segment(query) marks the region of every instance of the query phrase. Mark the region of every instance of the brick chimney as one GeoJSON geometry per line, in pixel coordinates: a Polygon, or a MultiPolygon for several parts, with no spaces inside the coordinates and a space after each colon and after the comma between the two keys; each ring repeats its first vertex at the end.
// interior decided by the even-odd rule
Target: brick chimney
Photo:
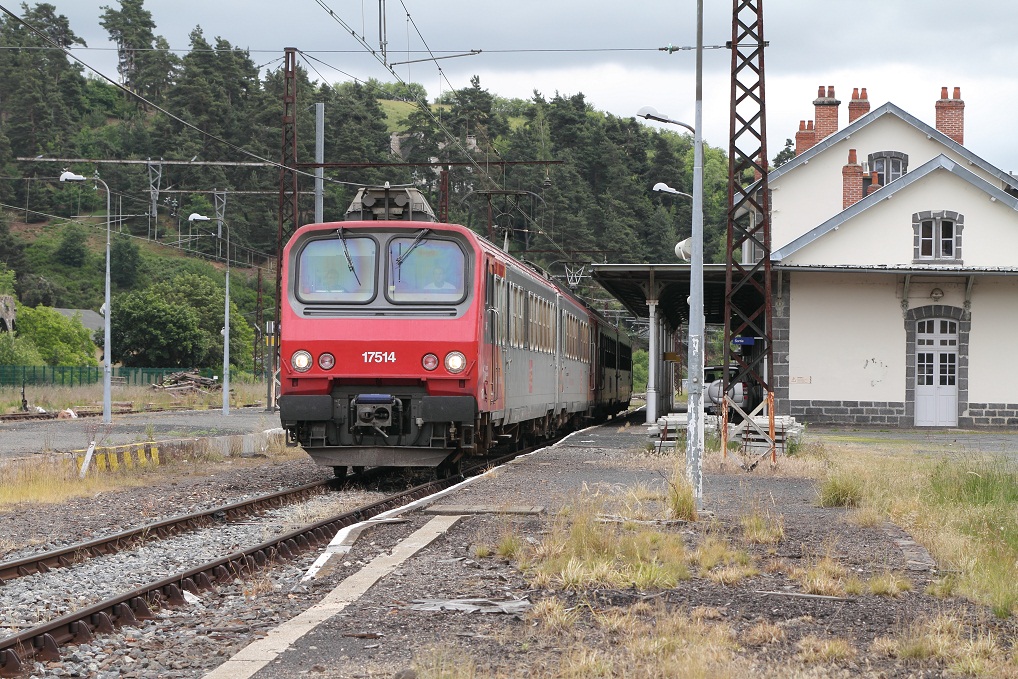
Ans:
{"type": "Polygon", "coordinates": [[[958,143],[964,145],[964,104],[960,96],[960,87],[954,87],[952,99],[948,99],[948,87],[942,87],[940,99],[936,103],[936,129],[950,137],[958,143]]]}
{"type": "Polygon", "coordinates": [[[843,210],[858,202],[863,198],[863,170],[861,164],[858,163],[856,149],[849,149],[848,162],[843,168],[843,210]]]}
{"type": "Polygon", "coordinates": [[[813,102],[815,107],[816,135],[815,144],[838,131],[838,120],[840,101],[836,99],[833,86],[828,86],[825,94],[824,87],[820,86],[818,90],[818,98],[813,102]]]}
{"type": "Polygon", "coordinates": [[[812,120],[806,121],[801,120],[798,131],[795,136],[795,155],[799,155],[813,146],[816,142],[816,136],[814,128],[814,124],[812,120]]]}
{"type": "Polygon", "coordinates": [[[870,110],[870,105],[868,99],[866,88],[862,88],[860,92],[859,88],[854,88],[852,98],[848,106],[848,123],[850,124],[859,118],[867,114],[870,110]]]}
{"type": "Polygon", "coordinates": [[[879,174],[875,171],[871,171],[869,174],[870,182],[871,182],[866,192],[867,196],[873,193],[881,188],[879,177],[879,174]]]}

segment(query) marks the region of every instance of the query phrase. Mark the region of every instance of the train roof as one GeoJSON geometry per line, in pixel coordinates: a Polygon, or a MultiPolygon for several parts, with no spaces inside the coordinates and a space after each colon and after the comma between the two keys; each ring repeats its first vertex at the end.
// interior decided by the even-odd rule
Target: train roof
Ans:
{"type": "MultiPolygon", "coordinates": [[[[418,189],[410,187],[389,187],[387,183],[384,187],[361,187],[344,216],[346,222],[392,221],[397,222],[419,222],[423,228],[450,229],[459,231],[471,237],[483,248],[517,265],[519,269],[543,280],[576,305],[582,307],[605,324],[626,331],[623,326],[608,319],[588,302],[558,280],[550,273],[534,262],[521,259],[507,252],[484,236],[460,224],[438,222],[425,197],[418,189]]],[[[305,224],[300,230],[342,225],[342,222],[328,222],[320,224],[305,224]]],[[[411,224],[400,224],[410,228],[411,224]]]]}
{"type": "Polygon", "coordinates": [[[399,221],[438,222],[435,214],[422,192],[418,188],[404,186],[400,187],[391,187],[387,181],[382,187],[361,187],[344,215],[344,221],[399,221]]]}

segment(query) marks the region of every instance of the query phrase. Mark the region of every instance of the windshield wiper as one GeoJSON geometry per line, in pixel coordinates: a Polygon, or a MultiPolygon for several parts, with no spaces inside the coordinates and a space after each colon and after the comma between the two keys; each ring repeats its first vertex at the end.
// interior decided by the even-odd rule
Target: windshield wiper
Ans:
{"type": "Polygon", "coordinates": [[[407,250],[396,259],[396,266],[399,267],[402,263],[421,242],[425,235],[426,235],[432,230],[429,228],[424,228],[417,234],[411,244],[409,245],[407,250]]]}
{"type": "Polygon", "coordinates": [[[337,230],[337,234],[342,243],[349,270],[352,272],[359,289],[361,287],[361,283],[355,269],[353,261],[348,248],[343,228],[339,227],[337,230]]]}

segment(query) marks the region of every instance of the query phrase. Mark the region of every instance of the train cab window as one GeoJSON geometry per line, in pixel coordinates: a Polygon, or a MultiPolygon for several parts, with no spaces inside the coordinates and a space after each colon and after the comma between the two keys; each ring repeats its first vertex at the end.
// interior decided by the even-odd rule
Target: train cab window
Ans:
{"type": "Polygon", "coordinates": [[[344,236],[333,238],[311,240],[299,253],[296,269],[299,283],[298,296],[304,302],[345,303],[362,303],[370,301],[374,297],[377,265],[377,244],[372,238],[344,236]]]}
{"type": "Polygon", "coordinates": [[[466,257],[460,246],[453,241],[412,237],[396,237],[389,242],[387,269],[388,284],[387,293],[390,300],[397,303],[433,303],[444,304],[457,303],[466,297],[466,257]]]}

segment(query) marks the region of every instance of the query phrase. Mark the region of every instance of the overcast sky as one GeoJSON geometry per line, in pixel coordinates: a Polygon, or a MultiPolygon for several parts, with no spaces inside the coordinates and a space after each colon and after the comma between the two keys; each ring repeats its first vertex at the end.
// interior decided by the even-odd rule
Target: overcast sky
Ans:
{"type": "MultiPolygon", "coordinates": [[[[943,87],[960,87],[965,107],[965,146],[1004,171],[1018,171],[1018,135],[1015,131],[1018,80],[1012,52],[1018,17],[1018,3],[1013,0],[819,0],[764,0],[768,154],[772,158],[795,133],[800,119],[811,119],[818,85],[832,85],[842,103],[840,125],[847,125],[847,105],[854,87],[866,87],[872,107],[891,101],[927,123],[934,124],[934,104],[943,87]]],[[[390,62],[422,58],[421,49],[429,48],[436,53],[483,50],[480,55],[441,60],[442,76],[434,62],[395,66],[398,75],[424,85],[432,99],[448,87],[463,88],[476,73],[485,89],[501,96],[529,98],[535,89],[545,96],[583,94],[595,109],[630,117],[643,105],[651,105],[675,119],[693,123],[695,52],[679,51],[669,55],[656,49],[670,44],[683,47],[695,46],[696,0],[584,0],[517,0],[511,3],[476,0],[387,0],[386,22],[390,62]]],[[[376,48],[379,40],[377,1],[301,0],[146,0],[145,7],[172,48],[187,51],[190,32],[199,25],[210,43],[218,37],[250,51],[254,63],[278,67],[284,47],[295,47],[309,56],[300,63],[332,83],[357,78],[393,79],[325,8],[323,4],[376,48]]],[[[119,9],[118,0],[50,0],[90,48],[74,51],[85,62],[115,79],[115,51],[99,21],[103,4],[119,9]]],[[[727,150],[731,53],[724,49],[704,50],[704,136],[707,143],[727,150]]],[[[731,1],[705,0],[704,44],[719,47],[731,38],[731,1]]],[[[20,2],[0,0],[1,5],[21,14],[20,2]]]]}

